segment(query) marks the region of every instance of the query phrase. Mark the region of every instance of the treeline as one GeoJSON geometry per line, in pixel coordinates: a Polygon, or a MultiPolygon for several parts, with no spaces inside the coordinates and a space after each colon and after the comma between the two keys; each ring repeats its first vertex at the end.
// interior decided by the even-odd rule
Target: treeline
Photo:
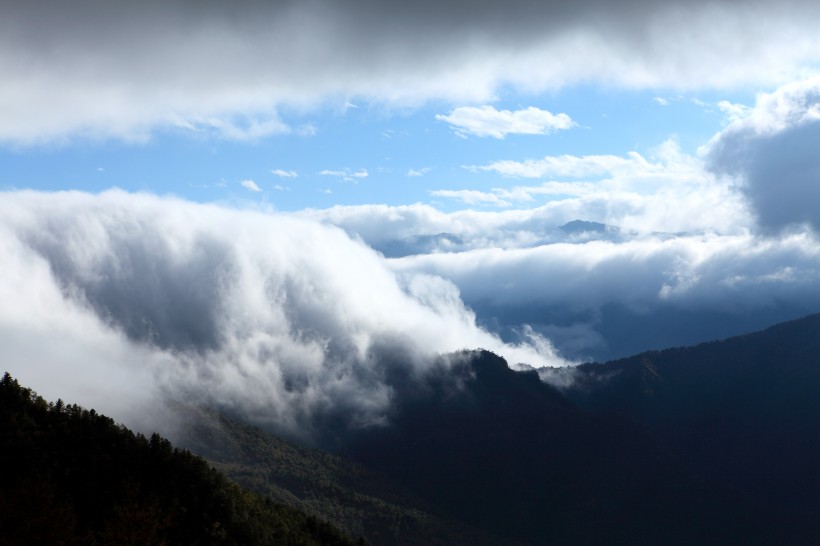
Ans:
{"type": "Polygon", "coordinates": [[[154,433],[150,438],[134,433],[97,412],[59,401],[50,404],[6,373],[0,382],[0,544],[84,544],[208,544],[346,545],[355,543],[331,524],[238,487],[200,458],[172,446],[170,442],[154,433]]]}

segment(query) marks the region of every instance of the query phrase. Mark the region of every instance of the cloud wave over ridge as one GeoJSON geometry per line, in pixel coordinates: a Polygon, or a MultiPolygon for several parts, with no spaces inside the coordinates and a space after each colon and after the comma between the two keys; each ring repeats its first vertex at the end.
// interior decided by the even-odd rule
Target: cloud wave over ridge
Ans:
{"type": "Polygon", "coordinates": [[[342,418],[349,427],[382,422],[391,401],[390,367],[402,367],[405,377],[423,373],[429,367],[447,365],[441,353],[480,346],[498,352],[514,363],[563,364],[548,342],[531,332],[528,344],[511,345],[479,327],[453,284],[431,274],[394,274],[382,256],[336,227],[278,214],[242,211],[114,190],[102,194],[17,192],[5,193],[0,200],[0,250],[5,258],[0,278],[0,358],[12,372],[46,396],[63,396],[97,408],[139,426],[140,412],[148,411],[152,403],[166,395],[221,405],[286,432],[306,432],[323,420],[342,418]]]}

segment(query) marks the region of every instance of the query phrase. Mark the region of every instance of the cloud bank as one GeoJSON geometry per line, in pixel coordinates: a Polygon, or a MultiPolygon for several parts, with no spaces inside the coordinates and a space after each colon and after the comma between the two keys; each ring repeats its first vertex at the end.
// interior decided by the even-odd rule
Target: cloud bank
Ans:
{"type": "Polygon", "coordinates": [[[690,344],[750,331],[820,310],[820,242],[811,231],[799,230],[771,237],[751,229],[755,221],[735,191],[708,177],[680,193],[664,191],[657,195],[619,194],[566,198],[531,209],[444,212],[422,205],[397,207],[377,206],[338,207],[301,213],[344,228],[390,257],[389,265],[400,274],[431,274],[455,283],[465,303],[474,310],[480,323],[512,340],[518,339],[525,324],[551,340],[564,357],[581,360],[606,360],[653,348],[690,344]],[[571,223],[578,219],[613,221],[609,224],[571,223]],[[633,230],[622,227],[620,221],[641,229],[633,230]],[[686,228],[676,232],[662,228],[686,228]]]}
{"type": "Polygon", "coordinates": [[[390,265],[401,274],[430,274],[453,281],[482,324],[515,340],[525,324],[550,339],[565,357],[604,360],[652,348],[689,344],[757,329],[781,321],[820,311],[820,228],[820,162],[815,146],[820,139],[820,82],[815,78],[785,85],[772,93],[760,95],[754,108],[733,108],[727,125],[694,157],[682,154],[671,139],[647,157],[633,152],[623,156],[554,156],[522,161],[501,161],[469,168],[491,170],[516,180],[543,179],[535,182],[488,190],[440,190],[434,195],[504,208],[508,210],[443,212],[425,205],[340,207],[301,213],[347,230],[391,258],[390,265]],[[546,202],[528,209],[514,208],[538,199],[546,202]]]}
{"type": "Polygon", "coordinates": [[[551,339],[565,355],[582,359],[614,358],[647,349],[692,343],[756,328],[820,310],[820,246],[814,237],[804,233],[776,239],[763,239],[750,235],[724,236],[693,236],[623,240],[594,240],[571,243],[564,242],[517,249],[488,248],[456,253],[443,253],[409,256],[390,261],[395,270],[407,273],[426,273],[447,278],[458,286],[465,302],[476,310],[479,317],[498,328],[518,328],[523,321],[551,339]]]}
{"type": "Polygon", "coordinates": [[[739,234],[748,231],[753,220],[745,199],[738,191],[734,179],[717,176],[705,169],[702,159],[681,153],[674,139],[657,146],[650,158],[632,151],[625,156],[549,156],[539,160],[493,162],[489,166],[469,168],[502,170],[513,178],[546,178],[487,191],[471,189],[443,189],[430,192],[436,197],[454,199],[473,205],[485,205],[509,210],[467,210],[445,213],[429,205],[384,206],[380,205],[338,206],[327,209],[302,211],[297,214],[341,227],[387,255],[461,251],[494,247],[508,249],[567,241],[567,234],[557,228],[573,220],[590,220],[618,227],[625,233],[639,234],[696,232],[700,233],[739,234]]]}
{"type": "Polygon", "coordinates": [[[642,0],[557,2],[379,2],[371,0],[241,1],[228,7],[215,2],[109,2],[82,0],[76,2],[7,0],[0,23],[0,96],[0,141],[18,145],[60,141],[76,136],[138,140],[148,138],[158,129],[209,134],[242,140],[298,131],[281,112],[303,112],[320,104],[348,104],[352,99],[409,107],[431,100],[444,100],[456,104],[486,104],[505,86],[529,92],[591,82],[632,88],[687,89],[779,85],[812,72],[820,58],[820,40],[815,29],[820,9],[816,2],[708,1],[647,2],[642,0]]]}
{"type": "Polygon", "coordinates": [[[400,367],[405,378],[442,364],[441,353],[480,346],[497,352],[514,362],[564,364],[547,342],[531,332],[526,343],[510,344],[476,326],[474,314],[464,306],[453,283],[429,274],[396,274],[379,254],[336,228],[294,217],[233,210],[111,190],[103,194],[14,192],[0,198],[0,248],[5,260],[0,276],[0,359],[11,373],[47,396],[61,396],[101,410],[139,426],[139,415],[165,396],[220,405],[284,432],[308,434],[325,419],[337,419],[349,427],[381,422],[392,400],[391,368],[400,367]]]}

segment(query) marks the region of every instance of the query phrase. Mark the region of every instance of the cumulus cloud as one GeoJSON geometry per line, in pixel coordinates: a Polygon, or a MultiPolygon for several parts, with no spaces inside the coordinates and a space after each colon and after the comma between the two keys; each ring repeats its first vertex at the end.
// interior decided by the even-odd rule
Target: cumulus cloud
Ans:
{"type": "Polygon", "coordinates": [[[463,210],[447,213],[428,205],[387,206],[383,205],[338,206],[327,209],[302,211],[297,214],[338,226],[389,256],[436,252],[455,252],[492,247],[506,249],[521,248],[568,241],[568,234],[558,228],[573,220],[595,221],[619,228],[621,234],[696,233],[741,234],[746,232],[752,220],[744,201],[730,181],[718,179],[706,172],[694,157],[668,164],[668,173],[659,168],[646,173],[616,175],[596,181],[548,182],[530,186],[516,186],[485,191],[475,190],[437,190],[432,193],[438,197],[458,199],[477,205],[487,205],[508,210],[463,210]],[[546,203],[531,205],[538,199],[544,199],[546,203]],[[530,208],[519,208],[524,203],[530,208]]]}
{"type": "MultiPolygon", "coordinates": [[[[489,190],[433,190],[431,195],[459,200],[468,204],[480,204],[504,207],[537,204],[539,200],[546,203],[529,212],[512,213],[508,218],[552,217],[553,227],[574,219],[591,220],[619,226],[631,231],[646,232],[716,231],[722,233],[738,232],[747,229],[750,223],[749,213],[733,182],[716,177],[705,169],[702,159],[684,154],[674,140],[668,140],[653,149],[649,158],[635,152],[622,156],[607,155],[581,156],[548,156],[540,160],[500,161],[471,169],[495,171],[515,178],[561,177],[565,180],[550,180],[536,184],[493,188],[489,190]]],[[[490,223],[494,228],[499,229],[497,221],[490,223]]]]}
{"type": "Polygon", "coordinates": [[[816,230],[820,229],[820,161],[816,144],[820,138],[820,79],[813,78],[784,86],[774,92],[760,95],[753,109],[743,115],[718,134],[704,147],[703,152],[711,169],[717,173],[734,177],[739,181],[738,188],[746,197],[757,218],[759,228],[766,232],[776,232],[796,224],[809,224],[816,230]]]}
{"type": "Polygon", "coordinates": [[[733,123],[743,119],[751,113],[751,108],[745,105],[737,103],[732,103],[725,100],[717,101],[716,105],[720,111],[724,113],[726,123],[733,123]]]}
{"type": "Polygon", "coordinates": [[[506,356],[512,363],[563,364],[545,339],[509,344],[476,325],[474,314],[461,302],[458,289],[450,282],[431,274],[395,273],[378,253],[336,228],[291,216],[245,212],[111,190],[98,196],[79,193],[44,194],[32,192],[5,193],[0,201],[0,245],[5,259],[0,275],[0,357],[8,370],[47,395],[63,396],[127,420],[166,395],[224,406],[287,433],[310,432],[321,420],[333,415],[352,427],[381,422],[394,396],[387,367],[403,366],[411,376],[436,363],[440,353],[481,346],[506,356]]]}
{"type": "Polygon", "coordinates": [[[229,8],[213,2],[103,2],[96,0],[31,2],[14,0],[4,2],[0,33],[0,118],[0,141],[17,144],[57,141],[79,135],[93,138],[146,139],[158,128],[215,133],[242,139],[294,131],[278,112],[302,110],[324,103],[375,102],[410,107],[432,99],[475,104],[490,103],[504,86],[530,92],[591,81],[631,88],[694,89],[747,85],[768,86],[783,83],[814,69],[820,57],[820,41],[814,24],[820,9],[815,2],[788,1],[777,5],[759,0],[716,2],[705,0],[664,2],[583,0],[578,2],[436,2],[390,3],[354,0],[341,4],[327,0],[267,2],[247,1],[229,8]]]}
{"type": "Polygon", "coordinates": [[[548,111],[533,107],[515,111],[506,110],[498,111],[494,107],[485,105],[480,107],[458,107],[446,115],[436,115],[436,119],[450,124],[456,134],[465,137],[469,135],[502,139],[509,134],[521,134],[530,135],[547,134],[560,130],[566,130],[576,125],[566,113],[553,114],[548,111]]]}
{"type": "Polygon", "coordinates": [[[255,181],[248,179],[241,181],[241,185],[248,190],[254,192],[261,192],[262,190],[256,183],[255,181]]]}

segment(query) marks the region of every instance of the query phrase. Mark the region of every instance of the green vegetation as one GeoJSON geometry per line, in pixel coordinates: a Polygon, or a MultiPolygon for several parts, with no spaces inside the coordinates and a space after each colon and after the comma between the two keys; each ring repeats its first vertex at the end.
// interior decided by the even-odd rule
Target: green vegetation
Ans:
{"type": "Polygon", "coordinates": [[[52,544],[57,545],[134,544],[230,544],[323,545],[346,545],[354,543],[334,527],[316,517],[242,489],[228,480],[199,457],[173,447],[170,442],[155,434],[148,438],[130,431],[109,418],[75,405],[67,405],[60,401],[49,403],[5,373],[0,385],[0,459],[3,469],[0,475],[0,543],[9,545],[52,544]]]}
{"type": "Polygon", "coordinates": [[[295,445],[260,429],[240,423],[216,412],[188,407],[177,409],[188,417],[189,427],[181,443],[206,458],[223,473],[241,485],[311,514],[323,516],[353,536],[362,536],[372,544],[382,546],[398,545],[463,544],[479,545],[516,544],[513,540],[502,538],[450,518],[441,517],[433,506],[387,478],[347,459],[319,450],[295,445]]]}

